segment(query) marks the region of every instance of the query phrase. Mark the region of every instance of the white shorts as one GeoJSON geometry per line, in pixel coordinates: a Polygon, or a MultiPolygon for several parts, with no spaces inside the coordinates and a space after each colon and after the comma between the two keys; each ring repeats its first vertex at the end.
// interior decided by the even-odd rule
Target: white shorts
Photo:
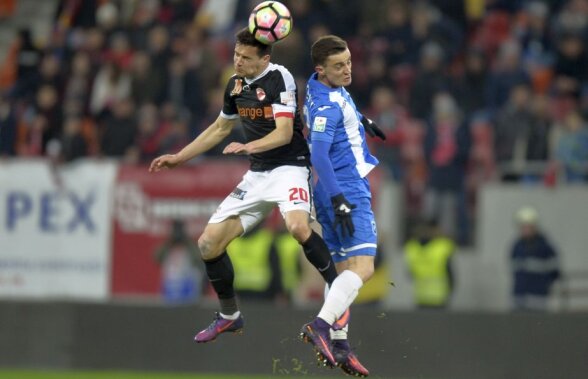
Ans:
{"type": "Polygon", "coordinates": [[[245,232],[249,231],[267,216],[277,204],[283,217],[285,213],[294,210],[302,210],[310,214],[311,210],[310,169],[306,167],[290,166],[281,166],[272,170],[260,172],[247,171],[243,178],[230,195],[225,198],[211,217],[208,223],[219,223],[232,216],[239,216],[242,225],[245,232]]]}

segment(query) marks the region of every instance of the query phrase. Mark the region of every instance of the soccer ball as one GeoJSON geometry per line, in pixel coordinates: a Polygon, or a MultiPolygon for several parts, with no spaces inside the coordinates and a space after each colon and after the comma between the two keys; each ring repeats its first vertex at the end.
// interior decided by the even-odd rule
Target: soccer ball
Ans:
{"type": "Polygon", "coordinates": [[[248,25],[249,30],[259,42],[269,45],[283,39],[288,36],[292,29],[293,21],[290,12],[286,6],[279,2],[275,1],[264,1],[256,6],[251,13],[249,18],[248,25]]]}

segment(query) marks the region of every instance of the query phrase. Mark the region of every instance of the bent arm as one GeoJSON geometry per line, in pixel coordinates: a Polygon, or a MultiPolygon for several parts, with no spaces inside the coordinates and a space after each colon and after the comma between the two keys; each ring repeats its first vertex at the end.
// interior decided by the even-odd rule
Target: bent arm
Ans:
{"type": "Polygon", "coordinates": [[[190,143],[184,147],[181,151],[175,154],[179,165],[209,150],[220,143],[224,138],[228,136],[236,123],[235,119],[229,119],[219,116],[216,120],[190,143]]]}
{"type": "Polygon", "coordinates": [[[278,117],[275,119],[276,127],[274,130],[262,138],[247,143],[245,147],[246,151],[250,154],[261,153],[290,143],[293,135],[293,118],[287,117],[278,117]]]}

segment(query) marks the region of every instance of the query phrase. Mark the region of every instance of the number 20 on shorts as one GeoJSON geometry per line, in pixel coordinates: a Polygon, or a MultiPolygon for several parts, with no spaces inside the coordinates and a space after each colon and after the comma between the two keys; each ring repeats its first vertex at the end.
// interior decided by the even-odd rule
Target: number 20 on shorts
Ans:
{"type": "Polygon", "coordinates": [[[298,187],[294,187],[289,189],[289,201],[300,201],[307,202],[309,201],[309,197],[308,192],[306,189],[298,187]]]}

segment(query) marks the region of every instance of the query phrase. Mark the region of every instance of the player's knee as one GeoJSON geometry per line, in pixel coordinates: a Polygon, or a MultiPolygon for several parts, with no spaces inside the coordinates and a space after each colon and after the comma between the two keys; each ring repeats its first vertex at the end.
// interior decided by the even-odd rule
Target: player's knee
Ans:
{"type": "Polygon", "coordinates": [[[375,270],[374,269],[374,265],[372,264],[367,264],[364,262],[354,262],[356,263],[349,266],[348,269],[354,272],[362,279],[363,283],[366,283],[373,275],[375,270]]]}
{"type": "Polygon", "coordinates": [[[292,222],[288,223],[287,227],[290,234],[300,243],[304,243],[311,235],[312,231],[308,222],[297,220],[292,222]]]}
{"type": "Polygon", "coordinates": [[[216,243],[205,233],[203,233],[198,240],[198,246],[200,251],[201,257],[204,261],[213,259],[220,255],[221,251],[218,248],[218,243],[216,243]]]}
{"type": "Polygon", "coordinates": [[[365,283],[373,276],[375,270],[373,265],[367,265],[367,267],[363,267],[360,275],[364,284],[365,283]]]}

